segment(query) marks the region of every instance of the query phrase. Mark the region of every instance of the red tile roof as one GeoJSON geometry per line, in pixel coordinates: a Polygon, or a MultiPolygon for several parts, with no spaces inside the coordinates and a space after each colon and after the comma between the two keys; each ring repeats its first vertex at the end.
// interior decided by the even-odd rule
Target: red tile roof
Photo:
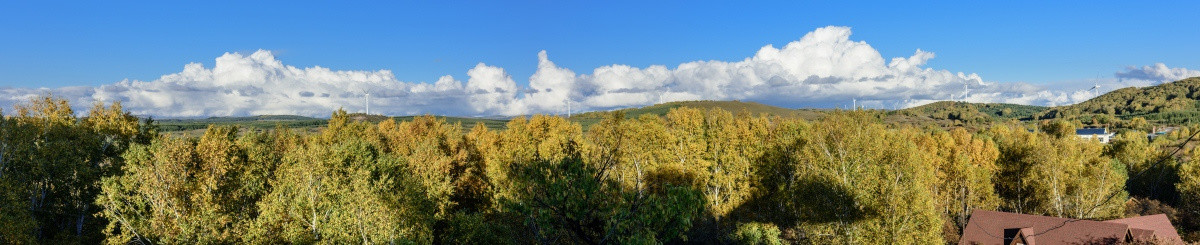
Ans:
{"type": "Polygon", "coordinates": [[[1131,228],[1131,234],[1136,239],[1142,241],[1148,241],[1157,239],[1163,242],[1178,244],[1183,244],[1183,241],[1165,214],[1150,215],[1105,221],[1106,222],[1126,224],[1131,228]]]}
{"type": "Polygon", "coordinates": [[[1155,238],[1167,242],[1183,242],[1164,215],[1154,215],[1107,221],[1083,220],[982,210],[974,210],[958,244],[979,244],[988,245],[1009,243],[1014,239],[1021,240],[1030,245],[1039,244],[1110,244],[1127,242],[1127,236],[1137,241],[1149,241],[1149,238],[1155,238]]]}

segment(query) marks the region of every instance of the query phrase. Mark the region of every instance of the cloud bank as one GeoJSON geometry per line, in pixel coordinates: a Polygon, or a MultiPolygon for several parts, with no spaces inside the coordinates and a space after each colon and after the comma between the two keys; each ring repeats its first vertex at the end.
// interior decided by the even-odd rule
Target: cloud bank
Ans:
{"type": "Polygon", "coordinates": [[[1191,70],[1184,68],[1171,68],[1162,63],[1157,63],[1152,66],[1144,66],[1140,68],[1136,67],[1129,67],[1124,71],[1115,73],[1116,77],[1123,80],[1140,81],[1147,83],[1159,83],[1175,81],[1193,77],[1200,77],[1200,70],[1191,70]]]}
{"type": "MultiPolygon", "coordinates": [[[[300,68],[284,64],[269,51],[260,50],[251,54],[227,53],[217,58],[212,69],[197,63],[186,64],[181,72],[165,75],[154,81],[127,80],[97,87],[29,88],[0,88],[0,106],[7,107],[47,93],[70,99],[74,105],[85,107],[97,101],[121,101],[133,114],[173,117],[235,116],[277,114],[327,116],[332,110],[364,111],[365,94],[370,93],[372,113],[391,115],[433,114],[467,116],[502,116],[565,113],[568,100],[573,111],[610,109],[684,100],[747,100],[788,107],[846,107],[856,100],[860,106],[891,109],[909,107],[944,100],[957,100],[1042,105],[1059,105],[1079,102],[1095,96],[1097,91],[1053,91],[1032,84],[988,82],[976,74],[932,69],[923,66],[936,54],[918,49],[911,56],[886,59],[866,42],[850,40],[851,28],[831,26],[818,29],[782,47],[764,46],[751,56],[740,61],[697,61],[679,64],[673,68],[665,66],[634,67],[617,64],[595,68],[584,75],[556,65],[545,50],[537,54],[538,68],[523,87],[502,68],[480,63],[467,71],[466,81],[447,75],[432,83],[399,81],[389,70],[367,71],[341,71],[317,66],[300,68]]],[[[1197,71],[1157,64],[1116,73],[1117,77],[1131,81],[1170,81],[1200,75],[1197,71]]]]}

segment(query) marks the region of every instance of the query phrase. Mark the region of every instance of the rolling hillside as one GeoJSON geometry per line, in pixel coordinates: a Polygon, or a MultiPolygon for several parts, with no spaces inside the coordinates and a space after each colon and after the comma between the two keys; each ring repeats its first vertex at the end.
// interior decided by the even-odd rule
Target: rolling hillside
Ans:
{"type": "Polygon", "coordinates": [[[1063,118],[1089,118],[1101,115],[1107,115],[1124,120],[1141,117],[1151,122],[1174,124],[1193,123],[1200,122],[1200,104],[1196,101],[1200,100],[1200,77],[1194,77],[1178,81],[1140,88],[1129,87],[1116,90],[1078,104],[1056,107],[1050,109],[1036,116],[1040,119],[1063,118]]]}
{"type": "Polygon", "coordinates": [[[1131,87],[1119,89],[1077,104],[1054,107],[1047,107],[1009,104],[975,103],[944,101],[892,112],[892,117],[899,118],[891,121],[920,121],[925,120],[955,122],[951,124],[982,123],[1016,119],[1021,120],[1070,119],[1088,123],[1110,124],[1114,122],[1125,121],[1140,117],[1151,123],[1176,125],[1200,122],[1200,77],[1196,77],[1142,88],[1131,87]]]}
{"type": "Polygon", "coordinates": [[[952,101],[942,101],[896,111],[892,113],[903,115],[935,119],[958,120],[962,121],[981,122],[1001,121],[1014,119],[1023,120],[1032,119],[1033,116],[1046,110],[1048,107],[1025,105],[994,103],[975,103],[952,101]]]}

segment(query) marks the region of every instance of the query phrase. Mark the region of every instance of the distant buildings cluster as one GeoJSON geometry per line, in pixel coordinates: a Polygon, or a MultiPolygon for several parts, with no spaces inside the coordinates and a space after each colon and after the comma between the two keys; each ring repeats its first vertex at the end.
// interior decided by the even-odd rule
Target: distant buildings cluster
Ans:
{"type": "MultiPolygon", "coordinates": [[[[1107,130],[1107,128],[1085,128],[1081,129],[1076,129],[1075,133],[1077,137],[1087,140],[1097,140],[1102,143],[1108,143],[1115,137],[1115,133],[1107,130]]],[[[1154,127],[1151,132],[1147,134],[1147,139],[1151,141],[1158,137],[1166,135],[1172,131],[1179,129],[1176,127],[1154,127]]]]}

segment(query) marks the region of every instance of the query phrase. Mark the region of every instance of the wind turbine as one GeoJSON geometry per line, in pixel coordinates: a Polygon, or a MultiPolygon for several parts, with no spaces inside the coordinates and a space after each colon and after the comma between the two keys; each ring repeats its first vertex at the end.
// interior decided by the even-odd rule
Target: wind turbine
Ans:
{"type": "Polygon", "coordinates": [[[361,92],[365,94],[364,101],[365,114],[370,116],[370,90],[367,88],[361,88],[361,92]]]}
{"type": "Polygon", "coordinates": [[[964,90],[962,100],[963,102],[967,102],[967,98],[969,93],[969,84],[965,83],[964,84],[964,90]]]}
{"type": "Polygon", "coordinates": [[[1098,84],[1100,80],[1100,76],[1099,73],[1097,73],[1096,78],[1096,80],[1094,80],[1094,86],[1089,89],[1089,92],[1093,93],[1093,97],[1098,96],[1097,89],[1100,88],[1100,85],[1098,84]]]}
{"type": "Polygon", "coordinates": [[[566,105],[567,114],[567,118],[570,118],[571,116],[571,107],[570,102],[571,102],[569,98],[565,99],[564,100],[564,101],[566,105]]]}
{"type": "Polygon", "coordinates": [[[663,86],[667,89],[666,90],[659,93],[659,103],[657,104],[662,104],[666,102],[665,99],[665,95],[672,92],[670,87],[663,86]]]}

